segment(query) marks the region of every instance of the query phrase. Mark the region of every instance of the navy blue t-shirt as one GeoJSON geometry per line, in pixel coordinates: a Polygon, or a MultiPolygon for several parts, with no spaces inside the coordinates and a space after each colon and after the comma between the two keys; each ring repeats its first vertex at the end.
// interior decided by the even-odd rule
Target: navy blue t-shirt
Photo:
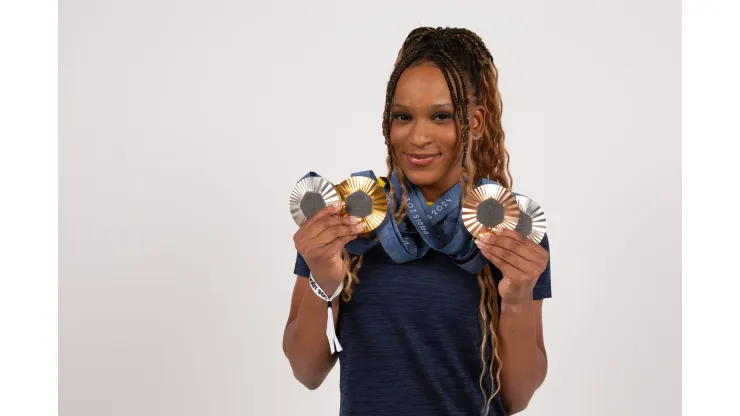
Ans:
{"type": "MultiPolygon", "coordinates": [[[[479,378],[482,370],[480,348],[482,334],[479,323],[480,288],[475,275],[466,272],[445,255],[432,250],[422,259],[403,264],[394,263],[379,244],[366,254],[358,274],[359,284],[353,286],[352,299],[347,304],[340,299],[337,332],[343,351],[339,352],[340,372],[340,415],[364,416],[407,415],[480,415],[484,405],[484,398],[479,386],[479,378]]],[[[550,277],[550,261],[537,282],[533,294],[534,299],[551,298],[550,277]]],[[[488,415],[507,415],[498,394],[491,402],[488,415]]],[[[298,253],[294,273],[301,276],[308,276],[310,271],[304,259],[298,253]]],[[[549,242],[546,234],[540,245],[549,251],[549,242]]],[[[492,265],[497,283],[501,278],[501,272],[492,265]]]]}

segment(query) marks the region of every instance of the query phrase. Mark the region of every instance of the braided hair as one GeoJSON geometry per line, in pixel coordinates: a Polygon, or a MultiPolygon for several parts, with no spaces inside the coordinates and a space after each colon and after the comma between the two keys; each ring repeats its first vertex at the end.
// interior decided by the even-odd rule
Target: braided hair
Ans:
{"type": "MultiPolygon", "coordinates": [[[[498,87],[498,73],[491,54],[479,36],[469,30],[460,28],[421,27],[411,31],[401,47],[387,86],[385,105],[382,122],[382,129],[388,153],[387,158],[388,175],[394,173],[399,179],[401,190],[391,188],[391,207],[395,220],[400,223],[407,214],[407,204],[395,204],[395,192],[402,192],[404,201],[408,195],[403,172],[396,162],[390,136],[392,119],[391,110],[396,87],[403,72],[409,67],[429,63],[436,65],[442,72],[447,83],[452,99],[462,144],[462,174],[460,178],[463,200],[481,178],[493,179],[509,190],[513,185],[509,165],[509,154],[504,145],[505,134],[502,128],[502,102],[498,87]],[[468,109],[470,102],[483,106],[486,110],[485,126],[482,137],[471,142],[468,109]]],[[[482,337],[480,350],[483,369],[479,379],[479,385],[485,399],[483,414],[487,413],[491,401],[500,390],[501,360],[498,353],[499,300],[494,271],[487,263],[483,270],[478,273],[477,278],[481,291],[479,312],[482,337]]],[[[342,299],[347,303],[351,298],[353,285],[359,283],[358,271],[362,264],[363,256],[354,256],[345,251],[344,258],[346,276],[342,299]]],[[[500,272],[496,270],[496,277],[500,278],[500,272]]]]}

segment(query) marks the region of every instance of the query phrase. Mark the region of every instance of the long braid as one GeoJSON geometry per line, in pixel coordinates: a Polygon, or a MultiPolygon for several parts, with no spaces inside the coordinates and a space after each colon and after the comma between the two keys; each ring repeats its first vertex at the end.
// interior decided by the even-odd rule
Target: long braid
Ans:
{"type": "Polygon", "coordinates": [[[457,74],[456,79],[457,104],[456,106],[459,110],[459,121],[461,128],[461,135],[463,147],[462,152],[462,159],[461,164],[464,168],[468,157],[469,129],[468,106],[468,93],[466,83],[458,66],[447,52],[441,50],[441,55],[451,63],[457,74]]]}
{"type": "MultiPolygon", "coordinates": [[[[498,182],[510,190],[513,183],[509,166],[510,158],[504,143],[505,136],[502,126],[502,102],[498,87],[498,70],[494,64],[492,55],[479,36],[467,29],[419,27],[410,32],[401,47],[387,86],[382,128],[388,153],[386,161],[389,179],[392,173],[399,179],[400,190],[390,184],[391,211],[397,223],[405,220],[408,210],[406,203],[395,204],[395,195],[400,191],[404,202],[408,196],[404,173],[395,161],[394,149],[390,141],[391,109],[396,87],[403,72],[412,65],[430,62],[438,66],[445,78],[452,98],[462,144],[462,174],[460,179],[463,199],[481,178],[489,178],[498,182]],[[470,98],[487,110],[483,137],[469,142],[468,102],[470,98]]],[[[487,264],[477,275],[480,290],[479,317],[481,336],[480,354],[482,366],[479,384],[485,399],[483,414],[487,414],[491,402],[500,390],[500,377],[502,365],[498,349],[498,334],[500,310],[496,278],[491,265],[487,264]]],[[[350,301],[353,285],[359,283],[358,273],[363,261],[363,256],[353,256],[344,251],[346,278],[342,299],[346,302],[350,301]]]]}
{"type": "MultiPolygon", "coordinates": [[[[463,100],[464,81],[460,79],[457,74],[445,60],[437,58],[433,61],[435,61],[442,70],[443,75],[451,92],[455,92],[453,100],[453,104],[457,101],[458,103],[463,100]],[[461,82],[463,87],[461,88],[461,82]]],[[[461,135],[463,142],[463,163],[464,165],[468,132],[469,130],[469,124],[467,121],[467,110],[465,105],[454,105],[461,131],[461,135]]]]}
{"type": "Polygon", "coordinates": [[[496,154],[501,156],[496,158],[483,158],[477,163],[480,171],[490,172],[489,178],[497,181],[507,188],[511,189],[513,185],[513,180],[510,174],[510,159],[509,154],[504,144],[505,134],[501,128],[502,102],[498,87],[498,72],[491,54],[481,39],[475,34],[464,29],[451,29],[452,36],[472,52],[477,63],[481,74],[480,81],[481,85],[479,97],[481,105],[488,109],[486,123],[486,131],[483,135],[490,140],[478,140],[474,145],[474,154],[481,154],[485,155],[496,154]]]}
{"type": "MultiPolygon", "coordinates": [[[[490,53],[478,36],[469,31],[464,31],[456,36],[474,58],[479,75],[480,85],[477,96],[478,103],[487,109],[484,136],[474,142],[472,155],[473,163],[464,165],[465,169],[477,184],[478,179],[486,177],[497,181],[511,190],[512,182],[509,166],[509,154],[504,144],[504,134],[502,126],[502,101],[497,86],[497,71],[490,53]]],[[[481,301],[480,310],[483,338],[481,344],[481,359],[484,366],[478,383],[487,400],[482,414],[487,414],[491,401],[500,390],[500,379],[502,364],[498,349],[498,330],[500,313],[496,283],[491,267],[488,263],[478,275],[478,280],[481,291],[481,301]],[[496,386],[489,396],[484,388],[483,380],[487,372],[489,381],[496,386]],[[488,360],[486,346],[489,336],[492,348],[492,357],[488,360]]]]}

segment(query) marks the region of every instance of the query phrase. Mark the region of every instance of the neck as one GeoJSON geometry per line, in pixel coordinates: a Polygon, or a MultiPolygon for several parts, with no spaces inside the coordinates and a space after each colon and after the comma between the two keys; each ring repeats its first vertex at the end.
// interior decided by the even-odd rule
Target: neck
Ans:
{"type": "Polygon", "coordinates": [[[436,183],[429,185],[423,186],[419,186],[419,189],[427,202],[435,202],[446,192],[458,183],[460,175],[459,174],[453,175],[449,175],[442,180],[436,183]]]}

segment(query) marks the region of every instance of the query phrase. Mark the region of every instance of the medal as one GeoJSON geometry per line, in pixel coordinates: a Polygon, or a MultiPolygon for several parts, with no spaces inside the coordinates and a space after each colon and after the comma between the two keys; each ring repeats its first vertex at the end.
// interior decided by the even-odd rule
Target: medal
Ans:
{"type": "Polygon", "coordinates": [[[515,230],[525,237],[539,244],[542,240],[546,232],[546,217],[540,205],[533,200],[523,195],[517,195],[516,199],[520,210],[518,222],[515,230]]]}
{"type": "Polygon", "coordinates": [[[306,220],[329,204],[340,200],[340,196],[333,184],[322,177],[318,176],[310,176],[302,179],[296,184],[291,192],[290,199],[290,211],[293,218],[297,225],[302,225],[306,220]]]}
{"type": "Polygon", "coordinates": [[[378,227],[384,221],[387,211],[388,201],[385,192],[375,180],[364,176],[353,176],[339,184],[336,188],[340,198],[344,204],[342,213],[345,215],[359,217],[365,225],[364,233],[370,232],[378,227]]]}
{"type": "Polygon", "coordinates": [[[462,209],[462,216],[463,224],[473,237],[477,239],[483,234],[492,232],[494,228],[500,228],[515,229],[519,219],[519,210],[517,199],[510,191],[498,184],[485,184],[477,187],[464,199],[462,209]]]}

